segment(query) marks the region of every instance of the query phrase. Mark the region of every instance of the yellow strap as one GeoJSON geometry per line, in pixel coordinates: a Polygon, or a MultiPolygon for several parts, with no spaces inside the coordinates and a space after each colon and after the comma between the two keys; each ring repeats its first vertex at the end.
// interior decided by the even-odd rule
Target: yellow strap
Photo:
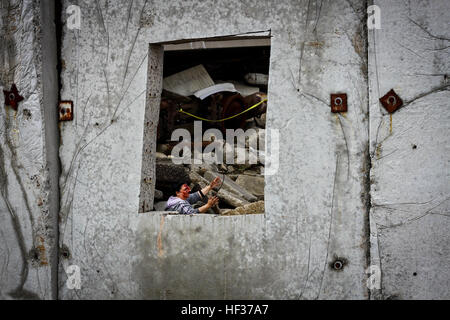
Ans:
{"type": "Polygon", "coordinates": [[[260,102],[239,113],[230,117],[218,120],[211,120],[203,118],[197,116],[182,110],[181,107],[179,111],[181,113],[182,113],[186,114],[190,116],[203,121],[214,122],[220,122],[228,120],[239,116],[257,107],[268,100],[269,99],[265,99],[260,102]]]}

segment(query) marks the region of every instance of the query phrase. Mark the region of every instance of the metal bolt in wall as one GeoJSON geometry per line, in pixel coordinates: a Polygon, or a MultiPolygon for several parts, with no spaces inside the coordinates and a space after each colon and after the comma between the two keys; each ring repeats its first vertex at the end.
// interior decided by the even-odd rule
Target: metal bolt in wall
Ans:
{"type": "Polygon", "coordinates": [[[59,104],[59,121],[69,121],[73,120],[73,102],[71,101],[61,101],[59,104]]]}
{"type": "Polygon", "coordinates": [[[379,99],[384,108],[390,113],[393,113],[403,105],[403,101],[402,100],[392,88],[388,93],[381,98],[379,99]]]}
{"type": "Polygon", "coordinates": [[[331,112],[335,113],[342,112],[347,112],[348,108],[347,103],[347,94],[343,93],[339,93],[341,94],[331,94],[331,112]]]}
{"type": "Polygon", "coordinates": [[[23,98],[19,93],[17,88],[15,84],[12,84],[11,89],[10,91],[4,90],[3,90],[5,97],[5,106],[9,106],[13,108],[15,110],[17,110],[18,106],[18,103],[24,100],[24,96],[23,98]]]}

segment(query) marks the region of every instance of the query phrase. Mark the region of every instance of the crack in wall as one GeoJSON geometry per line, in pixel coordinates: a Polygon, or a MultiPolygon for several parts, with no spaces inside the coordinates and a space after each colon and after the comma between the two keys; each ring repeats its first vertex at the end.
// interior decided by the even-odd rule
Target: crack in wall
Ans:
{"type": "Polygon", "coordinates": [[[0,193],[5,203],[11,218],[13,227],[17,240],[21,255],[22,265],[20,278],[21,278],[19,285],[14,290],[9,293],[13,298],[22,298],[37,299],[39,298],[36,294],[26,290],[23,288],[27,280],[29,272],[29,265],[27,259],[28,255],[25,243],[24,235],[22,229],[19,219],[9,200],[7,180],[6,174],[4,156],[4,152],[0,146],[0,181],[4,181],[0,186],[0,193]]]}
{"type": "Polygon", "coordinates": [[[12,111],[4,105],[2,136],[3,140],[0,146],[2,179],[1,180],[1,196],[4,201],[12,223],[11,230],[15,235],[22,265],[18,271],[20,275],[20,283],[9,295],[16,299],[39,299],[48,295],[51,281],[48,277],[42,283],[41,275],[47,276],[48,269],[41,271],[37,268],[48,266],[50,260],[54,263],[51,256],[51,250],[54,244],[52,236],[57,234],[50,222],[49,199],[53,192],[49,178],[47,145],[38,140],[43,137],[49,124],[42,118],[41,127],[35,133],[32,127],[28,127],[26,123],[13,123],[17,118],[32,121],[34,113],[43,118],[43,113],[46,105],[46,96],[42,90],[46,78],[41,69],[43,65],[41,60],[44,45],[42,39],[46,30],[42,22],[42,7],[47,8],[45,1],[6,1],[1,1],[0,38],[2,44],[7,43],[6,47],[0,49],[0,84],[5,88],[15,82],[22,88],[25,99],[23,108],[19,105],[19,112],[13,112],[14,116],[13,121],[9,116],[12,111]],[[24,156],[28,136],[23,134],[22,130],[28,134],[36,134],[41,158],[44,161],[32,160],[24,156]],[[23,289],[28,280],[31,286],[38,290],[39,294],[23,289]],[[14,183],[9,184],[6,175],[7,170],[12,173],[9,181],[14,183]],[[34,281],[29,279],[31,266],[36,272],[31,274],[34,281]],[[27,241],[31,242],[31,249],[27,250],[27,241]],[[33,163],[31,167],[25,165],[31,160],[33,163]],[[30,221],[20,221],[25,218],[30,221]],[[23,213],[19,210],[23,208],[23,213]]]}
{"type": "MultiPolygon", "coordinates": [[[[361,24],[363,30],[362,34],[362,38],[364,42],[364,58],[362,51],[360,55],[365,66],[365,70],[361,70],[365,73],[365,77],[367,81],[367,105],[366,103],[367,111],[367,135],[368,139],[365,150],[363,167],[365,174],[363,185],[364,194],[363,195],[363,201],[365,209],[364,229],[365,239],[365,255],[366,269],[371,265],[371,230],[370,225],[371,201],[371,178],[372,160],[370,152],[370,141],[371,137],[370,126],[370,93],[369,70],[369,31],[367,23],[368,16],[367,9],[369,6],[373,5],[373,0],[364,0],[364,6],[365,10],[361,24]]],[[[367,292],[368,300],[372,300],[371,291],[367,286],[367,292]]]]}

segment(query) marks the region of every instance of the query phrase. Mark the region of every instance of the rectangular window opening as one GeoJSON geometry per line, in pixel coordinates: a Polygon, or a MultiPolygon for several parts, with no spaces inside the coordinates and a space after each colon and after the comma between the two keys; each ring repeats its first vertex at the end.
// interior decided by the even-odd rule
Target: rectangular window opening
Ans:
{"type": "Polygon", "coordinates": [[[149,101],[146,106],[157,110],[146,110],[146,124],[151,126],[157,116],[153,131],[144,129],[144,152],[140,201],[141,211],[166,211],[169,198],[174,197],[169,203],[181,214],[186,205],[177,199],[185,199],[188,193],[175,192],[189,188],[191,194],[201,194],[217,176],[221,181],[202,198],[196,197],[187,199],[191,204],[185,210],[197,209],[206,214],[236,215],[264,213],[264,176],[265,132],[270,55],[270,37],[266,36],[203,39],[195,41],[166,43],[153,46],[155,58],[164,61],[153,61],[149,55],[149,101]],[[219,197],[219,204],[210,208],[204,206],[213,195],[219,197]],[[150,182],[151,191],[143,192],[150,182]],[[145,207],[145,203],[151,204],[152,208],[145,207]],[[150,145],[151,151],[145,145],[150,145]],[[181,187],[184,182],[187,186],[181,187]]]}

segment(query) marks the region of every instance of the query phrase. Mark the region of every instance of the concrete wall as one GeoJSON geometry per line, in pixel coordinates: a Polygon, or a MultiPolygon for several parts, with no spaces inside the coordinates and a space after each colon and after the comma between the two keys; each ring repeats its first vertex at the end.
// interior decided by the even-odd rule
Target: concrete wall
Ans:
{"type": "Polygon", "coordinates": [[[13,1],[1,0],[0,5],[0,89],[9,90],[14,82],[24,99],[20,104],[17,111],[8,106],[4,106],[3,90],[0,102],[0,220],[0,299],[49,299],[56,298],[57,230],[56,220],[58,209],[57,159],[56,104],[57,85],[56,80],[56,51],[52,47],[55,43],[53,18],[54,12],[51,1],[13,1]]]}
{"type": "Polygon", "coordinates": [[[403,299],[450,299],[450,236],[448,231],[450,227],[449,211],[450,207],[450,145],[449,140],[450,118],[449,114],[450,98],[448,77],[450,72],[450,3],[446,1],[417,1],[404,2],[375,1],[382,11],[382,29],[369,32],[370,119],[371,157],[372,161],[371,184],[372,209],[370,214],[373,251],[371,255],[373,264],[380,263],[382,271],[382,289],[373,296],[403,299]],[[378,102],[378,98],[388,92],[392,87],[404,101],[406,105],[390,117],[378,102]]]}
{"type": "Polygon", "coordinates": [[[59,297],[63,299],[82,298],[306,298],[368,299],[365,274],[368,233],[365,187],[368,144],[368,99],[364,25],[365,5],[361,1],[347,2],[296,1],[277,3],[272,1],[248,2],[237,1],[189,3],[170,1],[123,1],[113,5],[106,1],[88,2],[64,1],[65,6],[79,4],[82,12],[81,30],[64,29],[62,57],[63,61],[61,98],[75,101],[75,121],[62,124],[60,156],[62,165],[60,243],[69,249],[72,258],[61,263],[59,297]],[[138,207],[147,71],[148,44],[162,41],[230,35],[271,29],[272,38],[268,116],[268,128],[280,130],[281,149],[279,173],[266,178],[266,214],[252,217],[164,216],[159,213],[138,214],[138,207]],[[329,112],[329,93],[348,92],[350,108],[348,113],[339,116],[329,112]],[[69,290],[65,284],[64,267],[73,264],[81,266],[82,286],[80,290],[69,290]],[[339,273],[328,266],[337,257],[343,257],[348,263],[339,273]]]}
{"type": "Polygon", "coordinates": [[[61,100],[74,100],[74,121],[60,124],[60,144],[53,110],[56,99],[55,48],[51,6],[45,1],[1,1],[0,10],[0,86],[7,90],[15,82],[25,99],[16,113],[0,101],[0,214],[3,222],[0,227],[0,298],[85,299],[225,299],[229,298],[330,299],[448,298],[450,256],[448,229],[449,193],[448,92],[449,56],[449,5],[447,1],[372,1],[381,8],[381,29],[366,31],[366,3],[359,1],[208,1],[196,2],[160,1],[62,1],[61,100]],[[230,35],[271,29],[272,40],[267,127],[280,131],[280,164],[278,174],[266,177],[266,211],[264,215],[216,217],[207,215],[173,216],[155,212],[138,213],[147,80],[147,56],[150,43],[183,39],[230,35]],[[393,87],[405,102],[405,106],[390,117],[377,100],[393,87]],[[329,94],[344,91],[349,97],[349,111],[344,114],[330,114],[329,94]],[[381,268],[381,290],[367,290],[365,269],[371,264],[381,268]],[[81,6],[81,29],[68,29],[66,8],[72,4],[81,6]],[[66,269],[72,264],[81,267],[81,289],[68,289],[66,269]],[[347,263],[339,272],[329,266],[338,257],[347,263]],[[60,192],[54,182],[58,175],[57,144],[61,161],[60,192]],[[59,232],[55,232],[55,213],[59,209],[59,232]],[[58,259],[56,241],[62,249],[58,259]]]}

